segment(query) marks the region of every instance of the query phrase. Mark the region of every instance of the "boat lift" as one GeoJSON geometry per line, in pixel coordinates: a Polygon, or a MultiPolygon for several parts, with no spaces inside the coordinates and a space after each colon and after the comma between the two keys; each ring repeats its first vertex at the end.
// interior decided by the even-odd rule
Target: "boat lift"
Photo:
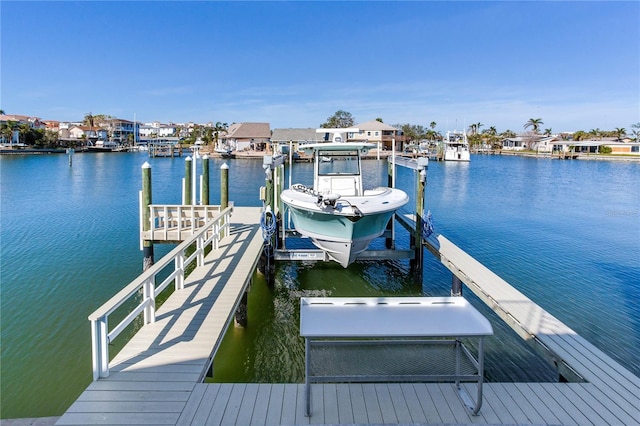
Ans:
{"type": "MultiPolygon", "coordinates": [[[[388,186],[394,188],[395,184],[396,166],[410,168],[416,172],[415,199],[415,213],[396,212],[388,224],[384,234],[386,250],[368,249],[358,256],[358,260],[410,259],[412,272],[422,273],[423,243],[432,229],[429,218],[424,215],[424,195],[429,158],[424,157],[412,158],[396,156],[395,152],[388,159],[388,186]],[[395,242],[395,230],[393,217],[410,232],[410,247],[406,249],[397,249],[395,242]]],[[[265,171],[265,186],[260,188],[260,198],[264,204],[262,223],[263,235],[265,239],[265,254],[267,265],[272,261],[329,261],[328,255],[322,250],[315,248],[287,248],[287,241],[291,238],[302,238],[296,231],[287,227],[285,223],[285,205],[280,199],[280,193],[284,189],[286,156],[282,155],[264,156],[263,167],[265,171]]],[[[288,163],[292,165],[292,148],[290,143],[288,163]]],[[[292,179],[290,169],[289,178],[289,187],[292,179]]]]}

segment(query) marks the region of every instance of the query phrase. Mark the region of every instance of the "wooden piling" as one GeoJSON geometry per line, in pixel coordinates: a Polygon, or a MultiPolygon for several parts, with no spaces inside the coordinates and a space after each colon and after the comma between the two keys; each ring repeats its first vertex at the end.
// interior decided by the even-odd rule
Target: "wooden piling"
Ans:
{"type": "MultiPolygon", "coordinates": [[[[150,220],[150,211],[149,207],[152,203],[152,189],[151,168],[150,163],[146,162],[142,166],[142,203],[141,203],[143,223],[142,225],[143,231],[150,231],[151,227],[150,220]]],[[[143,240],[143,271],[145,271],[151,267],[154,263],[154,253],[153,240],[143,240]]]]}
{"type": "Polygon", "coordinates": [[[229,170],[229,166],[225,162],[221,167],[221,202],[220,200],[221,210],[225,210],[228,206],[229,192],[228,194],[229,189],[228,174],[229,170]]]}
{"type": "Polygon", "coordinates": [[[209,158],[206,154],[202,159],[202,186],[201,190],[202,204],[205,205],[210,205],[209,188],[209,158]]]}
{"type": "Polygon", "coordinates": [[[192,158],[188,156],[185,160],[185,167],[184,194],[184,205],[193,205],[192,182],[192,167],[193,163],[192,158]]]}
{"type": "Polygon", "coordinates": [[[424,203],[424,197],[426,182],[428,163],[428,159],[422,157],[418,159],[418,170],[416,182],[416,203],[415,210],[416,218],[414,232],[410,239],[411,241],[411,245],[414,249],[414,257],[411,261],[411,268],[414,273],[422,274],[423,256],[422,231],[423,225],[424,203]]]}

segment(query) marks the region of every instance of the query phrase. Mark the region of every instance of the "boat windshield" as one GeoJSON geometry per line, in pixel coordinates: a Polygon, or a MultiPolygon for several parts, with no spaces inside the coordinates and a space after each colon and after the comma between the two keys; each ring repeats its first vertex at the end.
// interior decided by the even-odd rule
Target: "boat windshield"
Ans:
{"type": "Polygon", "coordinates": [[[325,151],[321,150],[318,154],[318,175],[359,175],[360,173],[359,168],[358,155],[357,151],[325,151]]]}

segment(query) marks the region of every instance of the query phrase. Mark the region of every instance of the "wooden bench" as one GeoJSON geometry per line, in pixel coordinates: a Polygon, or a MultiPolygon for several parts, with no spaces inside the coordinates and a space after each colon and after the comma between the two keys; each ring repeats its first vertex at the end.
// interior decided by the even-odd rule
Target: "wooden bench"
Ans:
{"type": "Polygon", "coordinates": [[[383,297],[378,298],[301,298],[300,333],[305,339],[305,378],[306,416],[311,415],[311,383],[332,382],[366,382],[387,381],[406,382],[455,381],[461,398],[474,415],[478,414],[482,404],[482,388],[484,367],[483,338],[494,333],[490,322],[462,297],[383,297]],[[476,359],[462,342],[460,338],[478,338],[478,354],[476,359]],[[477,382],[477,396],[474,402],[460,385],[460,382],[477,382]]]}

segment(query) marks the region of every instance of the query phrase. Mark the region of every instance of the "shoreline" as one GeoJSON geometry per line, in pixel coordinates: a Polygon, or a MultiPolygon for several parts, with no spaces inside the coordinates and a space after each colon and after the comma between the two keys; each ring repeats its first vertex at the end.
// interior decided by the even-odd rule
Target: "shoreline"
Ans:
{"type": "MultiPolygon", "coordinates": [[[[575,159],[568,158],[564,159],[557,156],[545,153],[540,153],[509,151],[500,151],[502,152],[480,153],[471,153],[474,155],[492,155],[515,156],[544,159],[563,160],[581,160],[592,161],[596,160],[607,161],[636,162],[640,162],[640,155],[634,155],[622,154],[618,155],[604,154],[578,154],[575,159]]],[[[4,149],[0,150],[0,156],[5,155],[33,155],[66,154],[66,149],[47,148],[43,149],[4,149]]],[[[261,159],[266,155],[273,155],[265,151],[258,151],[251,150],[234,152],[233,151],[231,159],[261,159]]],[[[375,159],[379,156],[381,158],[387,158],[393,154],[389,151],[379,151],[373,149],[366,155],[362,159],[375,159]]],[[[217,152],[201,149],[199,153],[208,155],[211,158],[226,158],[217,152]]],[[[415,158],[415,156],[397,152],[396,155],[399,156],[415,158]]],[[[76,150],[76,153],[91,153],[90,151],[86,151],[76,150]]]]}

